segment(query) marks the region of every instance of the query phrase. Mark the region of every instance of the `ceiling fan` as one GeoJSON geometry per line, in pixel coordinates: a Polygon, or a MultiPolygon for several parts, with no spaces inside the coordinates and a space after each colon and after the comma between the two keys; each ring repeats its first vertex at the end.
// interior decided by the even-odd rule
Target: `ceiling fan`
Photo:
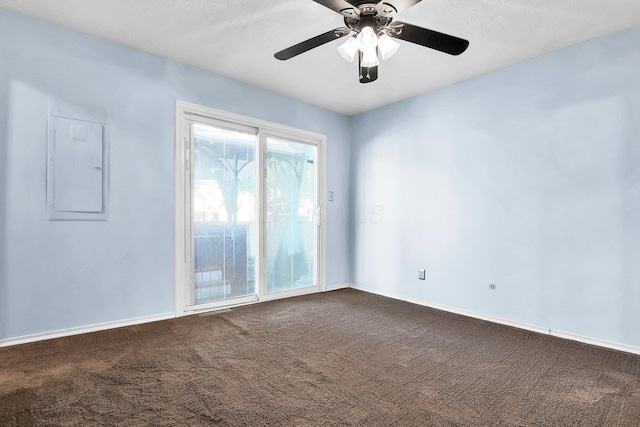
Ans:
{"type": "Polygon", "coordinates": [[[375,81],[378,77],[379,53],[385,61],[395,54],[400,45],[391,38],[408,41],[452,55],[459,55],[467,49],[469,42],[463,39],[403,22],[392,20],[397,14],[420,2],[420,0],[312,0],[342,15],[346,26],[337,28],[292,46],[273,55],[280,60],[287,60],[321,45],[354,33],[346,42],[338,47],[338,51],[343,58],[352,63],[358,55],[359,67],[359,77],[361,84],[375,81]]]}

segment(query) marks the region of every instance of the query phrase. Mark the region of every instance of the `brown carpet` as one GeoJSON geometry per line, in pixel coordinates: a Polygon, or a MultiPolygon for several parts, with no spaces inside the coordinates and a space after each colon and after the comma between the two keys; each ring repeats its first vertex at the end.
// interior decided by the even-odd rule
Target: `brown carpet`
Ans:
{"type": "Polygon", "coordinates": [[[464,426],[640,426],[640,356],[608,350],[468,318],[352,290],[343,290],[237,308],[223,313],[200,315],[0,349],[0,426],[61,425],[115,425],[328,426],[421,426],[425,425],[464,426]]]}

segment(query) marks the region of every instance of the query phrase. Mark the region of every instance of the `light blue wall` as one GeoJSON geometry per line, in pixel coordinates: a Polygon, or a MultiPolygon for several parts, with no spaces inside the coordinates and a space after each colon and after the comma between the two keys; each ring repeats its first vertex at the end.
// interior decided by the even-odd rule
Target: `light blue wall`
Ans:
{"type": "Polygon", "coordinates": [[[640,347],[640,27],[552,53],[493,73],[354,117],[352,121],[351,185],[353,197],[352,282],[362,286],[520,322],[640,347]],[[427,281],[417,281],[417,269],[427,268],[427,281]],[[497,289],[491,292],[488,283],[496,283],[497,289]]]}
{"type": "Polygon", "coordinates": [[[327,188],[335,193],[335,201],[327,205],[327,285],[345,284],[349,277],[348,222],[341,217],[349,209],[349,155],[350,121],[348,117],[187,66],[0,10],[0,200],[0,339],[53,330],[165,313],[173,311],[173,184],[174,100],[178,99],[320,133],[327,135],[327,188]],[[108,222],[51,222],[46,220],[46,137],[47,103],[50,98],[109,112],[110,130],[110,215],[108,222]]]}

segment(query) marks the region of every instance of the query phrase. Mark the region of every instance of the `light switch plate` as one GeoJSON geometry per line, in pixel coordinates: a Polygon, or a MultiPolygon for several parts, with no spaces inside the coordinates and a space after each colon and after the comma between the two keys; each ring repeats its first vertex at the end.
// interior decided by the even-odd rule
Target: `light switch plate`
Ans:
{"type": "Polygon", "coordinates": [[[426,278],[426,273],[425,269],[419,269],[419,280],[425,280],[426,278]]]}
{"type": "Polygon", "coordinates": [[[329,191],[328,194],[328,199],[331,203],[334,199],[334,196],[333,191],[329,191]]]}

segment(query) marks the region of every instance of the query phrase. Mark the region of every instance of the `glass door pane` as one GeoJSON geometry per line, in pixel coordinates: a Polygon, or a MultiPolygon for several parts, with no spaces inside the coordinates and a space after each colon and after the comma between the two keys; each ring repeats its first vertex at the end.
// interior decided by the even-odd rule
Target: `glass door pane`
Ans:
{"type": "Polygon", "coordinates": [[[194,123],[192,127],[192,156],[193,160],[192,177],[192,260],[193,277],[191,289],[191,304],[195,305],[246,296],[256,293],[255,270],[256,244],[256,193],[255,154],[257,137],[255,133],[225,129],[206,124],[194,123]]]}
{"type": "Polygon", "coordinates": [[[317,203],[316,185],[317,175],[317,146],[273,137],[267,135],[265,163],[266,172],[265,195],[266,270],[267,292],[270,293],[317,285],[316,277],[317,227],[316,209],[317,203]]]}

